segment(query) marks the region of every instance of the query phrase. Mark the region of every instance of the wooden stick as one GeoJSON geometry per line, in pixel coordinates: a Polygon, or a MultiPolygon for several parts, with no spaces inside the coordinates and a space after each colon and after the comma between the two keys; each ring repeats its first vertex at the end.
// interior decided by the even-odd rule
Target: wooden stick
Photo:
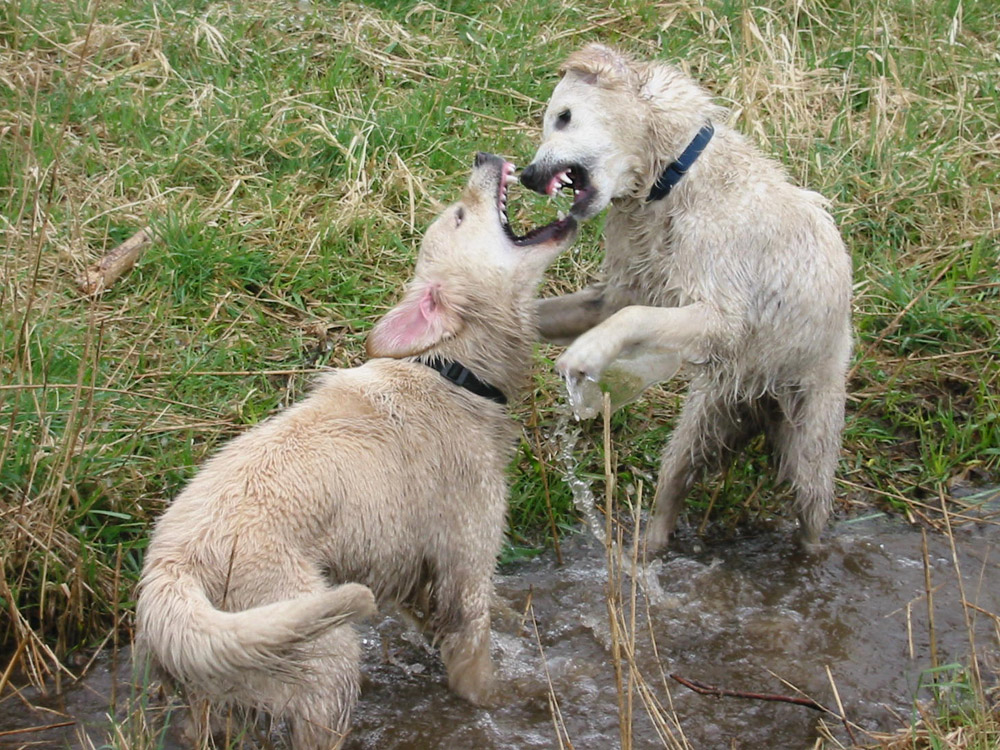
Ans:
{"type": "Polygon", "coordinates": [[[0,731],[0,738],[20,734],[43,731],[75,725],[77,720],[71,720],[51,724],[10,730],[0,731]]]}
{"type": "Polygon", "coordinates": [[[20,640],[12,657],[0,678],[0,693],[2,693],[8,682],[10,677],[28,642],[26,638],[20,640]]]}
{"type": "Polygon", "coordinates": [[[150,227],[146,226],[127,240],[112,250],[99,261],[86,269],[76,280],[83,293],[89,296],[97,295],[105,291],[122,275],[132,267],[142,251],[154,241],[154,235],[150,227]]]}
{"type": "Polygon", "coordinates": [[[775,694],[748,692],[725,689],[705,684],[698,681],[687,679],[673,673],[669,677],[699,694],[721,697],[733,697],[775,702],[782,702],[799,705],[836,716],[838,715],[809,698],[801,698],[775,694]]]}

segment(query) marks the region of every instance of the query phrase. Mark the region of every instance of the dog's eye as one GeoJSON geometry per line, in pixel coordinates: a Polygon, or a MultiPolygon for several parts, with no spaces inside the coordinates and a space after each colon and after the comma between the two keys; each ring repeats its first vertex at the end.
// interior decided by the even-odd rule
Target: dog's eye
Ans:
{"type": "Polygon", "coordinates": [[[570,123],[571,117],[571,112],[568,108],[559,113],[557,117],[555,126],[557,129],[561,129],[565,127],[570,123]]]}
{"type": "Polygon", "coordinates": [[[465,212],[463,207],[459,207],[455,214],[455,224],[456,228],[461,225],[464,219],[465,212]]]}

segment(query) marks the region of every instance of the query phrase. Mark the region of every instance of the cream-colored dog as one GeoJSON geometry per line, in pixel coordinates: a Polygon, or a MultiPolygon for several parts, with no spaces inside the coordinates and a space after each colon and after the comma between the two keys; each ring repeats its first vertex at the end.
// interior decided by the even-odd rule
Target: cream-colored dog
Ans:
{"type": "Polygon", "coordinates": [[[544,115],[542,144],[520,180],[530,188],[551,195],[566,187],[575,193],[571,214],[591,218],[606,207],[604,282],[572,294],[539,302],[541,334],[552,341],[573,342],[556,365],[569,380],[597,380],[618,357],[661,361],[660,380],[670,377],[681,361],[691,369],[690,391],[663,457],[647,540],[651,551],[667,545],[684,498],[704,466],[719,467],[763,428],[780,460],[780,474],[794,485],[802,542],[816,543],[831,510],[845,405],[845,373],[851,349],[850,311],[851,262],[822,196],[792,185],[781,168],[720,121],[725,113],[713,104],[709,94],[678,69],[666,64],[637,62],[602,45],[591,45],[569,57],[544,115]]]}
{"type": "MultiPolygon", "coordinates": [[[[493,675],[490,653],[490,606],[495,559],[501,547],[507,505],[505,471],[516,443],[516,430],[503,404],[526,386],[537,325],[531,300],[546,267],[572,240],[576,221],[570,217],[518,238],[507,226],[506,188],[513,166],[494,156],[480,154],[461,200],[447,209],[428,229],[405,298],[375,326],[367,343],[372,360],[359,367],[324,374],[308,398],[232,441],[209,461],[158,521],[149,546],[140,586],[137,619],[141,649],[198,704],[254,709],[288,721],[295,749],[331,748],[341,744],[359,689],[359,644],[350,622],[373,614],[376,602],[399,602],[439,642],[451,689],[476,704],[489,699],[493,675]]],[[[203,720],[195,731],[208,732],[203,720]]]]}

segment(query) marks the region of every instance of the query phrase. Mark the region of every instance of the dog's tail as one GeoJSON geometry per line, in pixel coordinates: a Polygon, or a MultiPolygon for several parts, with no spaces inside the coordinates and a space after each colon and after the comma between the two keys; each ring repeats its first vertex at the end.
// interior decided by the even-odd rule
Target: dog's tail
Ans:
{"type": "Polygon", "coordinates": [[[144,579],[137,605],[138,646],[175,680],[215,692],[222,685],[238,680],[250,670],[280,678],[285,675],[292,680],[301,673],[301,661],[307,652],[303,646],[333,628],[366,618],[376,612],[374,596],[368,587],[353,583],[237,612],[220,611],[210,602],[199,581],[183,575],[170,581],[163,575],[144,579]]]}

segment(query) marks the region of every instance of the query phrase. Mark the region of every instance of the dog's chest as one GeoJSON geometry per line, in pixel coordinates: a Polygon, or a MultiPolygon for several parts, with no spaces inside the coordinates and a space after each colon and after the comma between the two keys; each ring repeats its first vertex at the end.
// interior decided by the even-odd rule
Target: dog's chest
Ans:
{"type": "Polygon", "coordinates": [[[605,227],[606,252],[603,269],[608,288],[607,293],[619,297],[615,301],[622,305],[633,304],[664,306],[677,306],[689,303],[690,295],[675,247],[671,244],[670,218],[654,222],[640,219],[633,214],[612,208],[609,212],[605,227]]]}

